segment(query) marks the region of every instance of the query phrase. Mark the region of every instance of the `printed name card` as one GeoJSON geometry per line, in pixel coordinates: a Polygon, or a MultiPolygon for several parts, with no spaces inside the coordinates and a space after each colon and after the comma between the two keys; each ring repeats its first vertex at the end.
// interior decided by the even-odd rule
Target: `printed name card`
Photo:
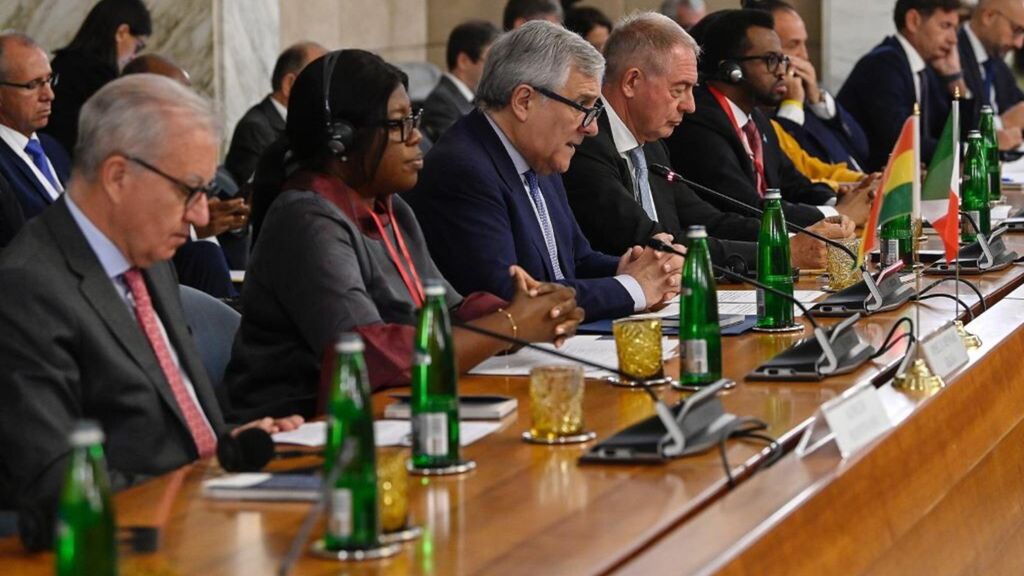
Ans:
{"type": "Polygon", "coordinates": [[[928,366],[932,372],[945,380],[956,370],[968,363],[969,359],[967,351],[958,333],[955,324],[951,323],[923,342],[921,349],[928,366]]]}
{"type": "Polygon", "coordinates": [[[892,427],[892,423],[877,389],[868,382],[847,391],[842,395],[823,403],[810,426],[806,429],[796,449],[797,456],[803,457],[834,440],[843,458],[845,459],[892,427]]]}

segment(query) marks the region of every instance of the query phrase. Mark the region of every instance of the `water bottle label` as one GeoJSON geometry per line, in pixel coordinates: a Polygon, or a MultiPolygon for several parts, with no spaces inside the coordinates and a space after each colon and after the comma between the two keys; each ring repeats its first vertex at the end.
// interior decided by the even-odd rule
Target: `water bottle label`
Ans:
{"type": "Polygon", "coordinates": [[[762,319],[766,314],[766,308],[764,290],[761,288],[756,288],[756,296],[757,316],[762,319]]]}
{"type": "Polygon", "coordinates": [[[442,413],[424,413],[417,415],[419,435],[418,444],[419,453],[431,456],[446,456],[449,451],[448,424],[448,414],[442,413]]]}
{"type": "Polygon", "coordinates": [[[899,260],[899,239],[884,239],[882,243],[881,258],[883,268],[890,266],[899,260]]]}
{"type": "Polygon", "coordinates": [[[347,538],[352,536],[353,528],[352,511],[353,507],[351,490],[346,488],[336,488],[330,492],[328,524],[328,529],[331,535],[336,538],[347,538]]]}
{"type": "Polygon", "coordinates": [[[413,355],[413,366],[429,366],[433,363],[430,355],[428,352],[420,350],[414,350],[413,355]]]}
{"type": "Polygon", "coordinates": [[[709,372],[709,364],[707,356],[707,342],[704,340],[683,340],[684,360],[684,371],[689,374],[704,374],[709,372]]]}

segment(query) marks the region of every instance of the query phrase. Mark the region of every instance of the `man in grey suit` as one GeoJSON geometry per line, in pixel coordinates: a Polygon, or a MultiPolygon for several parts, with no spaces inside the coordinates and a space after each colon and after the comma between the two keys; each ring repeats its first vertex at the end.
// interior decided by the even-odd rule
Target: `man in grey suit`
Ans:
{"type": "Polygon", "coordinates": [[[424,102],[421,130],[433,142],[437,142],[441,135],[459,119],[473,109],[474,92],[480,79],[489,49],[499,34],[498,29],[489,22],[476,20],[463,23],[454,28],[449,37],[446,50],[446,62],[448,69],[424,102]]]}
{"type": "MultiPolygon", "coordinates": [[[[208,218],[205,192],[217,166],[218,123],[208,102],[171,79],[138,74],[112,81],[90,98],[81,111],[78,153],[67,192],[51,208],[25,226],[0,257],[0,367],[0,500],[18,507],[20,536],[28,549],[40,549],[52,544],[52,524],[70,450],[67,436],[76,420],[94,419],[103,427],[108,467],[115,490],[215,454],[218,439],[228,430],[184,318],[176,278],[167,261],[188,238],[189,225],[204,225],[208,218]]],[[[269,432],[297,427],[300,417],[251,422],[269,432]]]]}
{"type": "Polygon", "coordinates": [[[292,85],[304,67],[310,62],[326,53],[326,48],[314,42],[302,42],[294,45],[283,51],[276,61],[271,78],[272,92],[260,102],[248,110],[236,125],[225,161],[225,166],[237,184],[242,185],[249,181],[264,150],[284,133],[286,122],[288,103],[292,85]]]}

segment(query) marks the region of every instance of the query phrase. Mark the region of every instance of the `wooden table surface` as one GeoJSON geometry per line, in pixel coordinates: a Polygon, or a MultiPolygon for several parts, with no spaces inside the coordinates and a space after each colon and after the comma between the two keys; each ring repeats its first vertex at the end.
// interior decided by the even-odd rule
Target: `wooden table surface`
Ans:
{"type": "MultiPolygon", "coordinates": [[[[744,486],[792,465],[790,457],[729,491],[717,451],[658,465],[578,465],[577,458],[593,444],[557,447],[523,444],[519,435],[529,427],[527,381],[523,377],[465,377],[460,382],[460,393],[500,393],[517,397],[521,409],[504,420],[502,429],[464,450],[479,465],[475,471],[459,477],[414,480],[410,495],[413,522],[426,528],[422,539],[404,545],[399,555],[387,560],[357,564],[338,564],[303,555],[294,574],[600,574],[654,557],[653,566],[665,567],[659,546],[685,530],[701,531],[702,511],[742,490],[744,486]]],[[[202,462],[116,495],[116,507],[121,525],[163,523],[162,546],[157,554],[123,556],[123,573],[166,574],[273,574],[309,504],[222,502],[199,497],[200,480],[221,473],[214,463],[202,462]]],[[[790,447],[821,403],[862,382],[884,383],[903,355],[904,345],[851,373],[816,383],[759,383],[742,381],[751,369],[809,334],[771,335],[752,333],[723,339],[724,374],[739,384],[721,396],[727,411],[757,418],[769,424],[768,432],[790,447]]],[[[587,381],[585,409],[587,424],[602,439],[654,413],[652,403],[645,393],[613,387],[599,380],[587,381]]],[[[51,574],[52,554],[25,555],[15,539],[0,540],[0,565],[4,574],[51,574]]],[[[1024,285],[1024,269],[1013,265],[1007,270],[974,278],[990,306],[1024,285]]],[[[896,319],[916,316],[913,304],[893,312],[877,314],[861,320],[856,327],[866,340],[878,347],[896,319]]],[[[953,318],[955,304],[948,299],[932,299],[920,305],[921,334],[929,334],[953,318]]],[[[760,446],[732,440],[727,451],[735,475],[741,478],[765,456],[760,446]]],[[[973,293],[962,289],[960,295],[978,313],[982,307],[973,293]]],[[[660,393],[667,403],[682,399],[682,394],[664,387],[660,393]]],[[[374,395],[374,407],[379,416],[388,400],[386,393],[374,395]]],[[[1010,237],[1011,247],[1024,254],[1024,237],[1010,237]]],[[[668,372],[678,374],[678,361],[669,361],[668,372]]],[[[953,286],[946,284],[935,290],[952,294],[953,286]]],[[[816,288],[808,278],[798,288],[816,288]]],[[[799,485],[803,477],[782,477],[799,485]]]]}

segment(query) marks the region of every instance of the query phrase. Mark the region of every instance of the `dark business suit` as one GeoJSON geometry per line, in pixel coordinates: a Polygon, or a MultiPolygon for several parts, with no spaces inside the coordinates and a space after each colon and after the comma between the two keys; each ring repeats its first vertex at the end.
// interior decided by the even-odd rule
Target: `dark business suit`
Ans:
{"type": "MultiPolygon", "coordinates": [[[[916,98],[913,74],[905,51],[896,36],[890,36],[859,60],[845,82],[837,97],[838,102],[843,105],[862,127],[868,139],[870,153],[863,167],[867,171],[878,171],[884,167],[906,119],[912,115],[916,98]]],[[[945,92],[937,75],[932,68],[926,67],[921,88],[923,97],[920,126],[921,160],[926,163],[930,160],[948,112],[950,96],[945,92]]]]}
{"type": "MultiPolygon", "coordinates": [[[[973,97],[962,101],[960,109],[963,134],[970,130],[978,129],[981,107],[986,104],[984,92],[984,78],[969,38],[964,28],[967,24],[958,31],[958,47],[964,80],[973,97]]],[[[1024,93],[1018,85],[1012,71],[1003,59],[996,56],[990,56],[989,59],[992,63],[993,76],[992,83],[994,88],[996,108],[1000,114],[1007,111],[1019,102],[1024,101],[1024,93]]]]}
{"type": "MultiPolygon", "coordinates": [[[[121,488],[146,477],[161,474],[197,459],[197,449],[151,346],[126,302],[120,296],[61,198],[47,211],[24,227],[21,234],[0,256],[0,324],[5,328],[0,343],[0,454],[0,485],[10,492],[7,499],[20,505],[22,538],[32,547],[51,545],[50,529],[70,450],[67,437],[76,419],[96,419],[105,433],[105,452],[114,487],[121,488]]],[[[144,272],[152,302],[215,434],[226,431],[222,415],[183,316],[177,283],[170,265],[160,262],[144,272]]]]}
{"type": "Polygon", "coordinates": [[[824,120],[817,116],[805,102],[804,109],[804,123],[800,125],[776,114],[774,118],[800,145],[808,154],[828,163],[847,163],[849,167],[863,166],[869,155],[869,149],[867,137],[860,125],[853,117],[839,102],[835,101],[836,114],[830,120],[824,120]]]}
{"type": "MultiPolygon", "coordinates": [[[[53,199],[33,172],[28,163],[23,160],[4,142],[0,139],[0,173],[10,184],[21,206],[25,219],[32,219],[53,203],[53,199]]],[[[37,133],[40,142],[54,170],[54,174],[65,187],[70,173],[70,162],[65,152],[58,142],[46,134],[37,133]]]]}
{"type": "Polygon", "coordinates": [[[52,71],[60,80],[54,87],[54,97],[51,116],[46,127],[40,130],[56,139],[64,149],[69,157],[73,157],[77,134],[80,111],[85,102],[102,87],[119,76],[119,71],[113,61],[108,61],[78,50],[61,49],[57,51],[51,63],[52,71]]]}
{"type": "Polygon", "coordinates": [[[277,111],[269,95],[259,103],[249,109],[236,125],[225,161],[225,166],[239,186],[244,186],[251,178],[256,168],[259,159],[265,149],[285,133],[286,122],[277,111]]]}
{"type": "Polygon", "coordinates": [[[22,209],[15,192],[13,188],[7,180],[0,173],[0,250],[9,244],[24,225],[25,221],[22,209]]]}
{"type": "MultiPolygon", "coordinates": [[[[751,206],[760,206],[761,198],[757,190],[754,165],[728,117],[706,86],[699,86],[693,91],[697,110],[687,116],[666,141],[674,168],[686,177],[751,206]]],[[[787,219],[802,226],[811,225],[825,216],[816,206],[825,204],[836,195],[827,185],[812,183],[797,170],[782,150],[770,121],[756,108],[749,117],[755,122],[762,137],[764,176],[768,188],[779,188],[782,194],[783,209],[787,219]]],[[[727,202],[708,199],[713,204],[723,211],[738,212],[736,208],[727,202]]]]}
{"type": "MultiPolygon", "coordinates": [[[[482,112],[476,109],[457,122],[427,155],[417,186],[403,197],[413,208],[424,233],[432,256],[444,276],[460,293],[489,292],[507,300],[512,298],[516,286],[508,271],[510,265],[517,264],[538,280],[552,282],[555,277],[542,233],[521,178],[501,141],[482,112]]],[[[633,311],[633,302],[627,290],[615,279],[618,258],[594,251],[580,230],[567,201],[560,175],[538,176],[539,186],[546,203],[566,284],[576,289],[577,301],[591,319],[623,316],[633,311]]]]}
{"type": "Polygon", "coordinates": [[[432,142],[437,142],[441,135],[459,119],[473,110],[473,104],[465,98],[456,85],[446,76],[443,76],[424,102],[423,109],[422,129],[432,142]]]}
{"type": "MultiPolygon", "coordinates": [[[[685,243],[686,227],[693,225],[704,225],[713,237],[708,239],[712,260],[722,265],[730,254],[739,256],[752,267],[756,264],[756,241],[760,224],[759,219],[721,211],[703,200],[683,183],[672,183],[652,173],[648,178],[658,218],[658,222],[652,221],[634,197],[633,176],[625,159],[620,156],[613,138],[608,115],[599,117],[599,132],[578,146],[569,169],[562,177],[570,205],[581,229],[593,248],[609,254],[620,254],[634,245],[643,245],[655,233],[669,233],[680,244],[685,243]],[[749,242],[721,240],[714,237],[744,240],[749,242]]],[[[646,143],[643,148],[647,164],[670,165],[667,149],[662,141],[646,143]]]]}

